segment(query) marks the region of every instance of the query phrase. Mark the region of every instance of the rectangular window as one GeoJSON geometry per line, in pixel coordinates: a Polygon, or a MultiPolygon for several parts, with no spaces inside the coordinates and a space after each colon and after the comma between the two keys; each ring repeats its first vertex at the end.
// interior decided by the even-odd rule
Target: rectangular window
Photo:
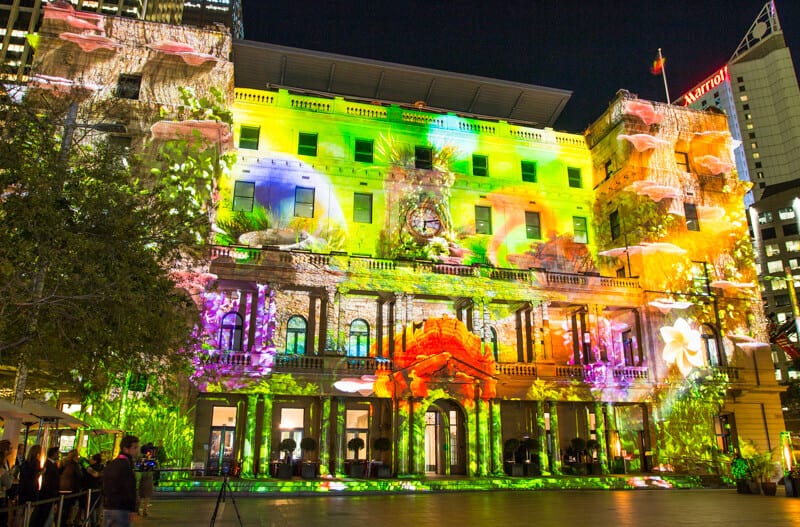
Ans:
{"type": "Polygon", "coordinates": [[[775,306],[787,306],[791,304],[790,296],[788,295],[776,295],[773,300],[775,306]]]}
{"type": "Polygon", "coordinates": [[[521,161],[521,172],[522,180],[527,182],[537,183],[537,166],[536,162],[532,161],[521,161]]]}
{"type": "MultiPolygon", "coordinates": [[[[364,440],[365,450],[358,453],[359,459],[363,459],[367,454],[366,448],[368,448],[369,442],[369,411],[366,409],[347,409],[345,413],[345,425],[346,429],[345,438],[345,445],[356,436],[364,440]]],[[[355,455],[355,452],[348,450],[348,457],[355,455]]]]}
{"type": "Polygon", "coordinates": [[[776,233],[776,229],[773,227],[768,228],[762,229],[762,239],[767,240],[776,238],[777,234],[776,233]]]}
{"type": "Polygon", "coordinates": [[[433,168],[432,148],[430,147],[415,146],[415,168],[420,169],[425,169],[429,170],[433,168]]]}
{"type": "Polygon", "coordinates": [[[318,134],[314,133],[306,133],[300,132],[298,138],[298,155],[313,156],[317,156],[317,148],[318,134]]]}
{"type": "Polygon", "coordinates": [[[793,223],[785,225],[782,226],[783,235],[786,237],[789,236],[793,236],[798,234],[798,227],[797,223],[793,223]]]}
{"type": "Polygon", "coordinates": [[[255,182],[240,181],[236,181],[234,186],[233,203],[232,211],[250,212],[253,211],[255,182]]]}
{"type": "Polygon", "coordinates": [[[492,234],[491,207],[483,206],[479,206],[475,205],[475,218],[476,234],[485,234],[489,235],[492,234]]]}
{"type": "Polygon", "coordinates": [[[488,157],[484,155],[473,154],[472,159],[472,164],[473,168],[472,172],[474,176],[488,176],[488,157]]]}
{"type": "Polygon", "coordinates": [[[679,170],[685,172],[689,172],[689,164],[688,155],[686,152],[682,152],[676,151],[674,154],[676,164],[679,170]]]}
{"type": "Polygon", "coordinates": [[[537,212],[531,212],[525,211],[526,235],[526,239],[541,239],[541,235],[540,214],[537,212]]]}
{"type": "MultiPolygon", "coordinates": [[[[765,252],[767,257],[771,257],[779,254],[780,253],[780,249],[778,244],[776,243],[772,243],[774,244],[766,244],[765,247],[765,252]]],[[[788,248],[788,243],[787,246],[788,248]]]]}
{"type": "Polygon", "coordinates": [[[795,218],[795,213],[792,207],[789,207],[779,209],[778,214],[780,220],[790,220],[795,218]]]}
{"type": "Polygon", "coordinates": [[[373,140],[357,139],[355,141],[355,151],[354,160],[358,162],[369,163],[373,163],[373,152],[374,144],[373,140]]]}
{"type": "Polygon", "coordinates": [[[587,221],[585,217],[573,217],[573,228],[574,242],[584,244],[588,243],[588,238],[587,221]]]}
{"type": "Polygon", "coordinates": [[[773,260],[767,262],[767,269],[768,273],[779,273],[783,271],[783,265],[781,260],[773,260]]]}
{"type": "Polygon", "coordinates": [[[777,279],[773,280],[770,280],[771,288],[772,291],[785,290],[787,289],[787,284],[785,279],[777,279]]]}
{"type": "Polygon", "coordinates": [[[279,441],[289,438],[293,439],[296,445],[294,450],[291,454],[291,459],[299,459],[302,454],[300,447],[304,429],[304,408],[281,408],[279,427],[280,432],[279,441]]]}
{"type": "Polygon", "coordinates": [[[572,167],[567,167],[568,177],[569,188],[582,188],[582,181],[581,172],[580,168],[572,167]]]}
{"type": "Polygon", "coordinates": [[[246,126],[242,125],[240,129],[239,149],[246,149],[257,150],[259,145],[259,141],[260,127],[246,126]]]}
{"type": "Polygon", "coordinates": [[[800,252],[800,240],[791,240],[785,242],[786,250],[788,252],[800,252]]]}
{"type": "Polygon", "coordinates": [[[800,259],[796,258],[789,259],[788,263],[790,268],[790,269],[794,270],[800,268],[800,259]]]}
{"type": "Polygon", "coordinates": [[[694,231],[700,231],[700,229],[697,212],[696,205],[691,203],[684,203],[686,223],[687,230],[694,231]]]}
{"type": "Polygon", "coordinates": [[[620,221],[619,210],[615,210],[609,215],[610,228],[612,240],[616,239],[620,236],[621,232],[621,225],[620,221]]]}
{"type": "Polygon", "coordinates": [[[609,179],[613,173],[613,164],[612,160],[607,160],[604,166],[605,174],[605,179],[609,179]]]}
{"type": "Polygon", "coordinates": [[[116,96],[120,98],[135,100],[139,100],[142,76],[138,74],[121,74],[118,78],[117,90],[116,91],[116,96]]]}
{"type": "Polygon", "coordinates": [[[314,218],[314,206],[315,188],[296,187],[295,193],[294,214],[295,217],[301,217],[314,218]]]}
{"type": "Polygon", "coordinates": [[[772,223],[773,219],[773,216],[771,212],[761,212],[758,216],[758,220],[759,224],[763,224],[772,223]]]}
{"type": "Polygon", "coordinates": [[[353,217],[353,221],[357,223],[363,223],[372,224],[372,194],[366,193],[354,193],[353,217]]]}

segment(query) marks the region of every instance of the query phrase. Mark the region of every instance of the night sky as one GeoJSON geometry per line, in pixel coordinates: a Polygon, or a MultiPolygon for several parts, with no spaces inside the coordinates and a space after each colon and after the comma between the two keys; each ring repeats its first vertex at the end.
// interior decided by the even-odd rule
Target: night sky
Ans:
{"type": "MultiPolygon", "coordinates": [[[[662,77],[650,75],[649,68],[660,46],[666,59],[666,72],[672,101],[727,62],[764,4],[765,0],[661,1],[558,0],[546,1],[497,0],[425,1],[314,0],[294,1],[243,0],[246,39],[507,80],[569,90],[574,93],[556,125],[556,129],[579,133],[604,111],[618,89],[625,88],[643,98],[665,101],[662,77]]],[[[777,12],[797,70],[800,53],[800,3],[796,0],[775,0],[777,12]]]]}

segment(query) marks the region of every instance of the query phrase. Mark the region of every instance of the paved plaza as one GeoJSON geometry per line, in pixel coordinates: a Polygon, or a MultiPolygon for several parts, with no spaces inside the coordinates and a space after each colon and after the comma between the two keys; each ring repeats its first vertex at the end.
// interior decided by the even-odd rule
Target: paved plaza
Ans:
{"type": "MultiPolygon", "coordinates": [[[[782,488],[777,497],[742,495],[728,489],[721,490],[560,491],[513,491],[394,495],[301,497],[274,498],[268,497],[239,497],[236,501],[245,527],[378,527],[476,526],[503,527],[629,526],[668,527],[751,526],[788,527],[800,523],[800,499],[784,497],[782,488]]],[[[193,527],[209,525],[216,498],[186,498],[164,497],[153,502],[149,518],[137,518],[136,527],[157,526],[193,527]]],[[[215,525],[221,527],[239,526],[233,506],[229,501],[219,514],[215,525]]]]}

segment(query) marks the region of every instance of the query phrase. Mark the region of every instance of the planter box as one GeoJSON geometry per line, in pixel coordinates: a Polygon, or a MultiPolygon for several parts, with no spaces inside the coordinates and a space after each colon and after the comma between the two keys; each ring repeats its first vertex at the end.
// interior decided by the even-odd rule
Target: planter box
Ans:
{"type": "Polygon", "coordinates": [[[350,471],[349,476],[356,478],[364,478],[364,463],[360,462],[353,462],[350,466],[350,471]]]}
{"type": "Polygon", "coordinates": [[[795,478],[785,477],[784,480],[784,484],[787,497],[800,497],[800,480],[795,478]]]}
{"type": "Polygon", "coordinates": [[[376,465],[376,477],[381,478],[391,478],[392,474],[391,467],[387,465],[376,465]]]}
{"type": "Polygon", "coordinates": [[[777,491],[777,484],[773,482],[761,482],[761,490],[765,496],[775,496],[777,491]]]}
{"type": "Polygon", "coordinates": [[[304,463],[301,467],[301,477],[304,479],[315,479],[318,475],[318,463],[304,463]]]}
{"type": "Polygon", "coordinates": [[[506,468],[506,474],[513,477],[520,477],[524,475],[524,469],[522,463],[508,462],[505,464],[506,468]]]}
{"type": "Polygon", "coordinates": [[[527,477],[536,477],[540,475],[539,464],[531,462],[532,463],[522,463],[524,475],[527,477]]]}
{"type": "Polygon", "coordinates": [[[291,479],[293,475],[293,468],[291,464],[285,463],[279,463],[278,468],[277,477],[281,479],[291,479]]]}

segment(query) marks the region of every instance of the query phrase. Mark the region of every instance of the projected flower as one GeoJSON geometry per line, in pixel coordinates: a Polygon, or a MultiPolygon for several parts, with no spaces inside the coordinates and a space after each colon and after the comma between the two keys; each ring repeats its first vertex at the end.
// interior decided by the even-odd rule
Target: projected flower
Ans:
{"type": "Polygon", "coordinates": [[[679,318],[672,327],[666,325],[660,329],[660,333],[666,344],[662,353],[662,358],[669,364],[675,364],[685,378],[693,368],[703,366],[704,363],[702,355],[702,341],[700,332],[691,328],[686,320],[679,318]]]}

